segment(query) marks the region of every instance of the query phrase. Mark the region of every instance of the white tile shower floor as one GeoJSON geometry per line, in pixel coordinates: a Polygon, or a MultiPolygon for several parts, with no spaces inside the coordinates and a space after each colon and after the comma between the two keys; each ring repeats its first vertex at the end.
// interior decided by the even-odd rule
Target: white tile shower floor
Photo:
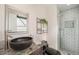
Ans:
{"type": "Polygon", "coordinates": [[[62,56],[63,55],[72,55],[72,54],[66,51],[60,50],[59,50],[62,56]]]}

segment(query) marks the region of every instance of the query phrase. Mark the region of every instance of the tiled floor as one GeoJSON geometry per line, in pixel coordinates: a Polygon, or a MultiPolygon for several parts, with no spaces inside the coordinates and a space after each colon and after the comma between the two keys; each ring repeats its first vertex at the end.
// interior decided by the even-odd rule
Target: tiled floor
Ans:
{"type": "Polygon", "coordinates": [[[70,55],[72,54],[68,53],[65,51],[60,50],[61,54],[64,55],[70,55]]]}

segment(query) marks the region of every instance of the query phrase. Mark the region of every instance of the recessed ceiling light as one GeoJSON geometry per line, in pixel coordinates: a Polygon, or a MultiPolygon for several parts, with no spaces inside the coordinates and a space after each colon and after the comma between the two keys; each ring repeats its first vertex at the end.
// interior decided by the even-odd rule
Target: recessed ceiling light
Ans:
{"type": "Polygon", "coordinates": [[[70,6],[70,4],[67,4],[67,6],[70,6]]]}

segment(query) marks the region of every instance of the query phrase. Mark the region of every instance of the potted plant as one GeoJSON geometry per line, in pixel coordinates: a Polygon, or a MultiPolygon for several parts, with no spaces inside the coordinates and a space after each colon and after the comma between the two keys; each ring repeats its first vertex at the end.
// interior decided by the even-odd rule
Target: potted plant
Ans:
{"type": "Polygon", "coordinates": [[[48,22],[45,20],[47,19],[40,19],[40,23],[42,24],[46,24],[47,26],[48,22]]]}

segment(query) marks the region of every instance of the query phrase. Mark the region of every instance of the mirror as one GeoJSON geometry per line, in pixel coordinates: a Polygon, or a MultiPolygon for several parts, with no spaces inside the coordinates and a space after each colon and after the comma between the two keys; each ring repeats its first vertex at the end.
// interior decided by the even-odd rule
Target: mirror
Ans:
{"type": "Polygon", "coordinates": [[[37,32],[38,34],[47,33],[48,31],[48,21],[45,19],[37,18],[37,32]]]}

